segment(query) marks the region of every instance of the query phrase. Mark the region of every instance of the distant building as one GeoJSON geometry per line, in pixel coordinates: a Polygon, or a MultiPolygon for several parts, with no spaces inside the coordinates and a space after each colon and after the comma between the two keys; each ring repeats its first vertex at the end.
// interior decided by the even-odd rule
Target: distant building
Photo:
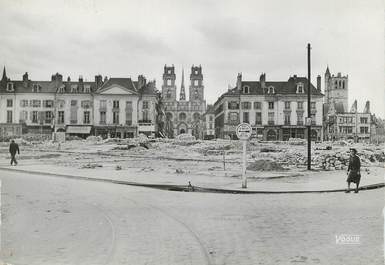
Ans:
{"type": "Polygon", "coordinates": [[[287,140],[290,138],[306,138],[307,134],[307,128],[305,122],[307,115],[307,91],[311,88],[311,135],[312,139],[317,141],[322,139],[322,113],[323,95],[320,90],[320,77],[317,78],[317,88],[312,85],[308,88],[307,78],[303,77],[292,76],[286,81],[266,81],[266,74],[261,75],[259,81],[242,81],[242,74],[238,74],[236,87],[227,91],[218,98],[214,105],[215,113],[215,130],[216,137],[225,138],[235,138],[235,132],[236,126],[240,123],[248,123],[252,126],[256,136],[260,139],[269,141],[278,140],[287,140]]]}
{"type": "Polygon", "coordinates": [[[203,138],[206,139],[211,139],[215,138],[215,115],[214,106],[212,105],[207,105],[207,110],[203,117],[204,127],[203,138]]]}
{"type": "Polygon", "coordinates": [[[0,136],[20,135],[22,133],[30,133],[49,134],[53,132],[62,131],[69,135],[84,137],[91,135],[99,135],[123,138],[137,136],[140,132],[148,135],[156,133],[155,115],[156,94],[155,81],[149,82],[142,76],[138,76],[138,81],[134,81],[130,78],[103,78],[98,74],[93,82],[85,81],[81,76],[75,82],[68,77],[64,82],[62,75],[57,73],[52,76],[50,81],[38,81],[30,80],[26,72],[21,80],[12,80],[7,77],[5,67],[0,85],[0,136]]]}
{"type": "Polygon", "coordinates": [[[370,103],[368,100],[363,111],[359,111],[357,107],[357,99],[353,104],[349,110],[348,107],[348,76],[342,76],[340,72],[336,76],[331,74],[328,66],[325,73],[325,100],[323,112],[324,112],[324,140],[342,140],[351,139],[357,141],[370,141],[372,132],[372,115],[370,111],[370,103]]]}
{"type": "Polygon", "coordinates": [[[187,100],[184,81],[184,70],[182,70],[182,78],[180,90],[179,101],[177,98],[177,92],[175,68],[174,66],[165,66],[164,67],[162,91],[162,97],[166,118],[166,131],[168,131],[168,137],[173,137],[180,134],[186,133],[191,134],[198,138],[201,138],[202,132],[201,133],[202,123],[201,119],[206,110],[206,103],[204,95],[204,90],[202,68],[201,66],[192,66],[191,69],[189,91],[189,97],[187,100]]]}

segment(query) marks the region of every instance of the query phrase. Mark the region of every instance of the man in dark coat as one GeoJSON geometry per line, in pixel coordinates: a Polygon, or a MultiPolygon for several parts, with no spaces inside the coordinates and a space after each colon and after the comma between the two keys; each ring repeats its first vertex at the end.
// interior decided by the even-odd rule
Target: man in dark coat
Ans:
{"type": "Polygon", "coordinates": [[[11,164],[12,166],[14,162],[16,166],[17,164],[17,162],[15,157],[16,155],[16,151],[19,155],[20,154],[19,147],[17,143],[16,144],[14,140],[12,140],[10,145],[9,147],[9,151],[11,155],[11,164]]]}
{"type": "Polygon", "coordinates": [[[347,193],[351,192],[350,191],[350,186],[351,182],[355,183],[356,185],[355,193],[358,193],[358,190],[361,176],[360,169],[361,166],[360,159],[357,155],[357,150],[353,148],[352,147],[350,154],[349,164],[348,169],[348,173],[347,171],[348,176],[347,180],[348,188],[346,192],[347,193]]]}

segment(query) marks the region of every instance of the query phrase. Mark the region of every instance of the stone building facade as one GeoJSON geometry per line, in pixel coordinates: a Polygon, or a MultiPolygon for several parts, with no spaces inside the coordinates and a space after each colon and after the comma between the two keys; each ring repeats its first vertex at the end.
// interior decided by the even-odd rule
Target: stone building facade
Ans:
{"type": "MultiPolygon", "coordinates": [[[[236,138],[235,132],[236,126],[240,123],[249,123],[252,127],[254,132],[254,136],[262,140],[287,140],[290,138],[305,138],[307,135],[307,128],[305,125],[305,120],[307,116],[307,96],[308,86],[307,78],[303,77],[292,76],[286,81],[266,81],[266,74],[261,75],[259,81],[246,81],[242,80],[242,74],[238,74],[236,87],[227,91],[218,98],[214,105],[215,113],[215,131],[216,137],[223,138],[236,138]]],[[[323,95],[320,90],[320,79],[317,77],[317,88],[311,85],[311,112],[312,124],[311,131],[312,139],[319,141],[322,139],[322,113],[323,95]]]]}
{"type": "Polygon", "coordinates": [[[13,135],[18,135],[22,133],[32,133],[49,134],[60,131],[64,132],[68,135],[75,135],[81,137],[86,137],[90,135],[99,135],[123,138],[137,136],[140,132],[149,135],[156,133],[156,92],[155,81],[147,82],[144,76],[140,75],[137,81],[127,78],[104,78],[100,75],[95,76],[95,80],[91,82],[85,80],[81,77],[74,81],[68,77],[65,82],[62,75],[57,73],[52,76],[50,81],[35,81],[29,79],[28,73],[24,74],[22,80],[12,80],[6,76],[5,67],[0,85],[0,132],[9,134],[13,130],[13,135]],[[18,133],[18,129],[23,131],[18,133]]]}
{"type": "Polygon", "coordinates": [[[182,77],[179,95],[179,101],[177,98],[177,92],[175,68],[174,66],[164,66],[164,67],[162,91],[162,98],[166,119],[166,123],[172,133],[168,137],[174,137],[180,134],[188,133],[193,135],[198,138],[202,137],[201,129],[202,127],[202,116],[206,111],[206,103],[204,95],[203,75],[201,66],[191,66],[189,92],[188,90],[189,98],[187,99],[186,95],[184,75],[184,70],[182,70],[182,77]]]}

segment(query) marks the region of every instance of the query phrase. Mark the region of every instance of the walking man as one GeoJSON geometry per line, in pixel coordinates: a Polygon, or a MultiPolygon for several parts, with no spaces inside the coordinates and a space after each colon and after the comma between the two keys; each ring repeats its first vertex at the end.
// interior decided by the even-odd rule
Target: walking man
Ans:
{"type": "Polygon", "coordinates": [[[20,154],[19,147],[17,143],[16,144],[14,140],[12,140],[10,144],[9,151],[11,155],[11,164],[12,166],[14,162],[16,166],[17,164],[17,162],[15,157],[16,155],[16,151],[19,155],[20,154]]]}
{"type": "Polygon", "coordinates": [[[350,191],[350,186],[351,182],[355,183],[356,185],[355,193],[358,193],[358,190],[361,176],[360,172],[361,162],[360,164],[360,159],[357,155],[357,150],[353,148],[351,148],[349,163],[348,170],[347,174],[348,174],[347,180],[348,188],[346,192],[347,193],[351,192],[350,191]]]}

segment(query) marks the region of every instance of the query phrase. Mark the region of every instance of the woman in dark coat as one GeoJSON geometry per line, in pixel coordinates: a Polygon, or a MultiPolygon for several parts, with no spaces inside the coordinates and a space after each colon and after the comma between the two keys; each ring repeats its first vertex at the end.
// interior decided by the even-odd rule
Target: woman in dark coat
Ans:
{"type": "Polygon", "coordinates": [[[353,148],[352,147],[350,154],[349,164],[348,169],[348,175],[347,180],[348,188],[346,192],[347,193],[351,192],[350,191],[350,186],[351,182],[355,183],[356,185],[355,193],[358,193],[358,190],[361,176],[360,172],[361,162],[360,164],[360,159],[357,155],[357,150],[353,148]]]}

